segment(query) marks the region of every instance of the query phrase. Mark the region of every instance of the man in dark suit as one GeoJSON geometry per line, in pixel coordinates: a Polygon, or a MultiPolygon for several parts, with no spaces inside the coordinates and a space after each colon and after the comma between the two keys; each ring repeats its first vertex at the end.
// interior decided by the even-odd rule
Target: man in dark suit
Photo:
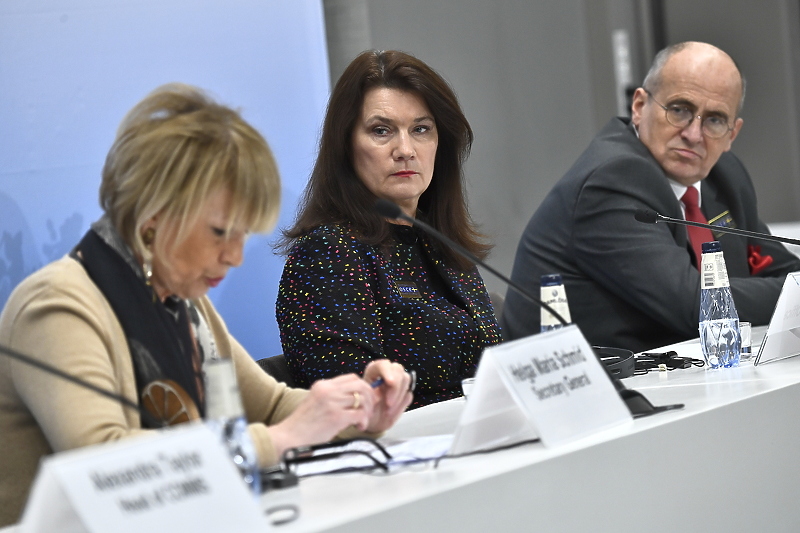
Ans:
{"type": "MultiPolygon", "coordinates": [[[[528,224],[519,244],[512,276],[513,280],[536,291],[542,274],[562,273],[572,318],[591,344],[626,348],[638,352],[698,336],[700,280],[698,261],[685,226],[639,223],[633,217],[635,209],[648,209],[670,217],[692,219],[691,195],[698,197],[700,211],[711,224],[763,232],[769,231],[758,215],[754,188],[744,165],[728,151],[744,123],[739,116],[744,97],[745,81],[734,61],[724,52],[708,44],[691,42],[673,45],[658,54],[641,88],[634,93],[631,119],[613,118],[544,200],[528,224]]],[[[758,325],[768,323],[787,273],[800,269],[800,261],[780,244],[714,232],[713,238],[721,243],[740,320],[758,325]]],[[[517,338],[539,332],[540,310],[514,292],[508,291],[502,321],[507,338],[517,338]]]]}

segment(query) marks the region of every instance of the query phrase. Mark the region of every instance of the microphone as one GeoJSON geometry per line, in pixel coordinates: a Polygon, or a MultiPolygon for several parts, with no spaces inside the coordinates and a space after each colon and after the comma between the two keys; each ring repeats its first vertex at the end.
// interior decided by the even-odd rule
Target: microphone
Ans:
{"type": "MultiPolygon", "coordinates": [[[[374,205],[375,210],[383,217],[391,219],[400,219],[420,228],[430,235],[445,243],[461,255],[473,262],[487,269],[507,284],[519,294],[531,302],[545,309],[558,319],[563,326],[569,325],[562,317],[548,305],[532,295],[509,278],[479,259],[469,251],[426,223],[407,215],[394,203],[384,199],[378,199],[374,205]]],[[[663,406],[655,406],[643,395],[637,391],[631,389],[627,389],[620,379],[613,375],[609,368],[603,361],[597,347],[593,347],[604,370],[612,383],[634,418],[647,416],[672,409],[682,408],[684,404],[678,404],[663,406]]],[[[599,350],[608,350],[608,348],[599,348],[599,350]]]]}
{"type": "Polygon", "coordinates": [[[532,295],[519,285],[480,259],[463,247],[428,224],[403,213],[399,206],[392,202],[385,199],[378,199],[374,205],[375,209],[381,216],[391,219],[400,219],[420,228],[430,235],[447,245],[474,263],[486,269],[502,280],[524,298],[548,311],[564,326],[568,325],[564,318],[550,306],[532,295]]]}
{"type": "Polygon", "coordinates": [[[660,221],[667,223],[705,228],[717,232],[733,234],[757,239],[783,243],[788,244],[800,245],[800,240],[734,228],[723,227],[680,219],[665,216],[651,210],[640,209],[636,209],[634,213],[634,218],[641,223],[654,224],[660,221]]]}
{"type": "Polygon", "coordinates": [[[55,367],[34,358],[11,349],[0,344],[0,352],[10,358],[39,369],[45,372],[71,382],[105,397],[115,401],[125,407],[138,411],[139,415],[149,426],[154,428],[163,427],[164,423],[154,417],[140,406],[123,396],[99,387],[76,376],[67,373],[55,367]]]}

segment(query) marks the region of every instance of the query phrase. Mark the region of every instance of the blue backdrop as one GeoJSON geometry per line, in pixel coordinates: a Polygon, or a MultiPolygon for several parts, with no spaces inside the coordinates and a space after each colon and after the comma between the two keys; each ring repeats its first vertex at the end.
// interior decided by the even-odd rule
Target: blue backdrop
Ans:
{"type": "MultiPolygon", "coordinates": [[[[4,305],[11,291],[26,275],[68,252],[99,214],[98,192],[102,165],[120,120],[129,109],[156,86],[175,81],[201,86],[222,102],[240,109],[243,116],[267,138],[277,158],[284,186],[279,227],[292,223],[298,197],[310,173],[329,88],[322,4],[317,0],[5,0],[0,3],[0,306],[4,305]]],[[[272,252],[273,235],[252,237],[245,249],[245,263],[209,294],[234,334],[256,359],[281,352],[273,308],[283,259],[272,252]]]]}

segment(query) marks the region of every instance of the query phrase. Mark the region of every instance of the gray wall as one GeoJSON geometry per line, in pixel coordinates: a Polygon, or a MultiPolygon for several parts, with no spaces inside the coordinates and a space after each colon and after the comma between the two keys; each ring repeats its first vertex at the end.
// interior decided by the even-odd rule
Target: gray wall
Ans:
{"type": "Polygon", "coordinates": [[[743,160],[755,181],[762,216],[768,223],[800,219],[800,121],[797,113],[800,102],[800,3],[796,0],[693,0],[671,0],[665,3],[666,32],[669,42],[688,40],[705,40],[713,43],[730,53],[737,61],[749,81],[743,114],[744,126],[732,150],[743,160]]]}
{"type": "MultiPolygon", "coordinates": [[[[617,102],[611,31],[625,29],[630,41],[630,75],[638,85],[654,52],[653,14],[658,14],[662,2],[643,0],[567,0],[551,1],[507,0],[325,0],[332,81],[358,52],[366,48],[399,49],[412,53],[440,72],[454,87],[476,134],[472,155],[466,167],[471,213],[496,246],[489,261],[499,270],[510,273],[518,239],[535,208],[607,120],[617,112],[617,102]]],[[[800,218],[800,158],[798,154],[798,66],[800,18],[797,0],[672,0],[663,3],[664,37],[668,43],[691,38],[712,42],[729,51],[739,61],[750,82],[744,116],[745,126],[734,148],[751,170],[756,182],[764,219],[771,222],[800,218]]],[[[504,284],[485,272],[488,289],[505,293],[504,284]]]]}

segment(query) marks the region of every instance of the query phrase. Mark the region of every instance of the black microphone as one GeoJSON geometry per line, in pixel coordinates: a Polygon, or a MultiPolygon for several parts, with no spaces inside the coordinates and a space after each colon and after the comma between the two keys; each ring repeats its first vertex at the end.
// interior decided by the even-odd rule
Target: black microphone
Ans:
{"type": "MultiPolygon", "coordinates": [[[[485,268],[494,274],[523,297],[548,311],[565,326],[569,324],[559,314],[548,305],[530,294],[523,288],[495,269],[479,259],[466,249],[426,223],[407,215],[394,203],[384,199],[378,199],[374,206],[376,211],[385,218],[394,219],[401,219],[421,228],[427,233],[448,245],[457,252],[471,261],[485,268]]],[[[655,406],[645,397],[637,391],[626,388],[619,378],[614,375],[603,361],[600,351],[610,349],[592,346],[601,362],[602,367],[634,418],[647,416],[668,410],[682,408],[684,404],[678,404],[663,406],[655,406]]]]}
{"type": "Polygon", "coordinates": [[[634,218],[638,221],[643,223],[654,224],[660,221],[668,223],[705,228],[717,232],[733,234],[752,238],[789,244],[800,245],[800,240],[734,228],[730,228],[673,218],[665,216],[651,210],[640,209],[636,209],[634,213],[634,218]]]}
{"type": "Polygon", "coordinates": [[[378,199],[374,205],[377,212],[384,217],[391,219],[401,219],[421,228],[427,233],[446,244],[455,250],[461,255],[491,272],[519,294],[528,300],[545,309],[549,312],[564,326],[568,325],[564,318],[550,306],[539,299],[530,294],[526,290],[498,271],[477,257],[462,246],[458,244],[431,226],[424,222],[409,216],[402,212],[399,206],[385,199],[378,199]]]}
{"type": "Polygon", "coordinates": [[[67,373],[55,367],[34,358],[11,349],[0,344],[0,352],[11,358],[44,371],[45,372],[71,382],[117,402],[123,406],[138,411],[141,417],[150,427],[157,428],[166,425],[161,421],[156,419],[139,405],[121,395],[99,387],[76,376],[67,373]]]}

